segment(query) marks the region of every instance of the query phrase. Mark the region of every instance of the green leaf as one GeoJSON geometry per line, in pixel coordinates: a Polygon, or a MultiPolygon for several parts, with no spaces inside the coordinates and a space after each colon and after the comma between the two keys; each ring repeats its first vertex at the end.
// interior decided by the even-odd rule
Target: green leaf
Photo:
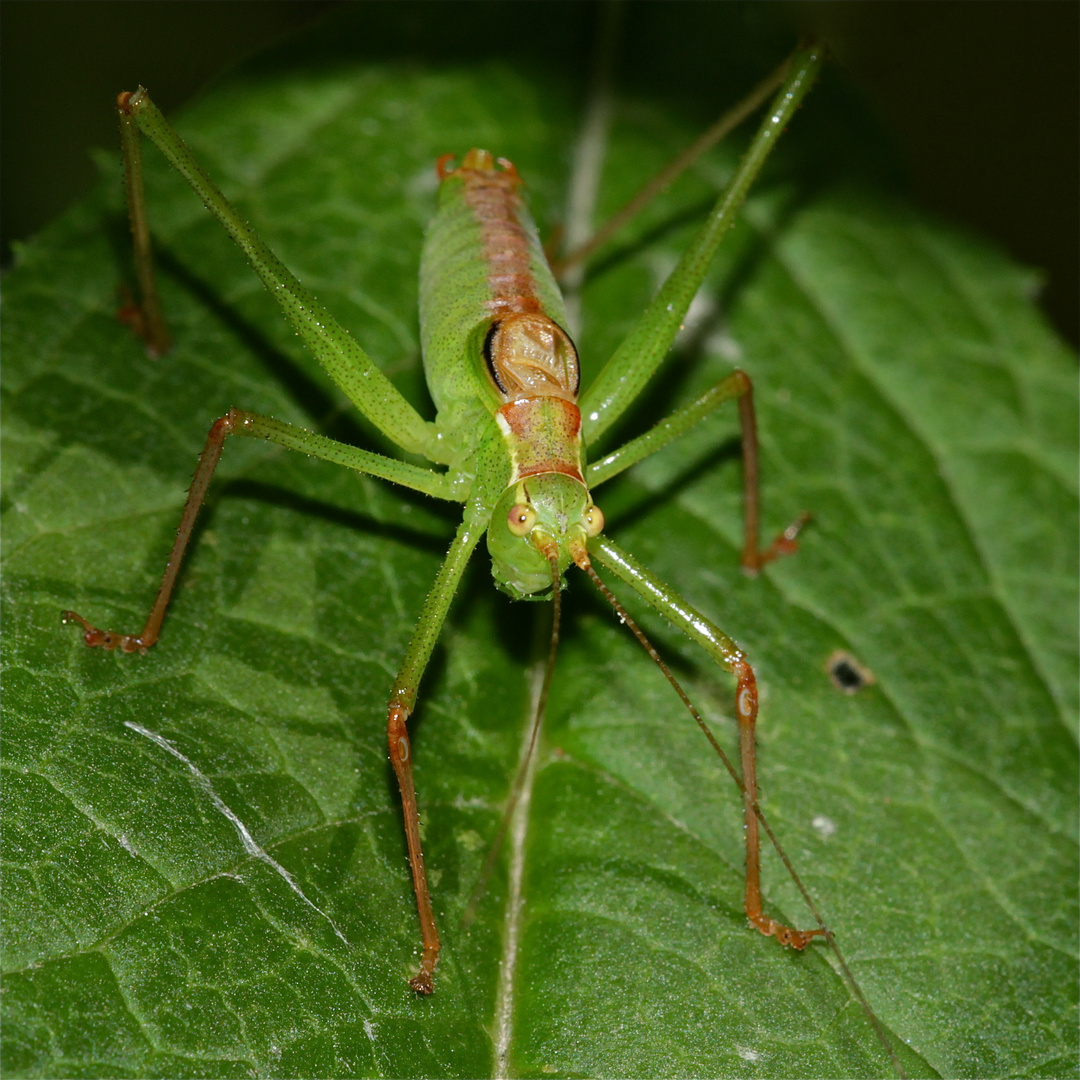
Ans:
{"type": "MultiPolygon", "coordinates": [[[[231,405],[261,411],[379,449],[376,435],[340,401],[227,239],[177,177],[147,152],[152,212],[174,352],[151,361],[113,316],[128,267],[118,176],[23,249],[5,288],[4,1070],[7,1076],[890,1075],[890,1063],[823,947],[794,955],[748,929],[742,910],[740,796],[652,665],[579,577],[572,576],[558,670],[526,823],[514,978],[500,981],[513,888],[504,855],[468,931],[459,929],[514,775],[548,609],[502,598],[477,557],[423,686],[413,742],[427,858],[444,945],[433,998],[408,991],[419,945],[395,784],[385,753],[385,702],[399,660],[454,527],[456,510],[263,445],[230,444],[159,645],[145,658],[89,651],[58,613],[69,606],[116,630],[142,626],[206,428],[231,405]]],[[[733,417],[720,417],[599,491],[610,533],[745,646],[763,687],[759,748],[763,804],[911,1075],[1076,1075],[1076,370],[1033,307],[1034,276],[880,189],[835,87],[827,85],[805,105],[693,313],[685,340],[623,432],[632,434],[739,363],[756,379],[768,528],[813,511],[799,554],[751,581],[738,571],[739,467],[733,417]],[[875,679],[854,695],[839,692],[824,670],[835,650],[849,652],[875,679]]],[[[305,41],[243,69],[177,121],[199,157],[272,246],[426,411],[416,334],[416,266],[439,154],[485,145],[517,163],[546,230],[559,222],[582,95],[563,65],[485,60],[464,46],[443,64],[355,64],[362,4],[305,41]]],[[[734,161],[731,149],[698,164],[589,274],[579,339],[588,379],[629,327],[734,161]]],[[[647,79],[617,105],[601,200],[610,210],[696,131],[647,79]]],[[[727,744],[733,744],[731,685],[672,630],[631,603],[727,744]]],[[[810,920],[778,860],[765,854],[768,910],[801,926],[810,920]]],[[[779,57],[759,42],[731,69],[745,89],[779,57]]]]}

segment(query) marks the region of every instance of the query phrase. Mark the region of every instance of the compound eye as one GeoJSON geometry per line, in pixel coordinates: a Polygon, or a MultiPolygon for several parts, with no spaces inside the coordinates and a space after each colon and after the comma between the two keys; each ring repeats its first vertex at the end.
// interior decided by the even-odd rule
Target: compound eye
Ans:
{"type": "Polygon", "coordinates": [[[605,522],[603,514],[599,508],[594,505],[590,505],[586,510],[582,519],[582,523],[585,529],[587,536],[591,538],[598,536],[603,530],[605,522]]]}
{"type": "Polygon", "coordinates": [[[510,510],[507,517],[507,525],[512,534],[519,537],[524,537],[531,531],[537,521],[537,515],[534,509],[527,504],[517,503],[510,510]]]}

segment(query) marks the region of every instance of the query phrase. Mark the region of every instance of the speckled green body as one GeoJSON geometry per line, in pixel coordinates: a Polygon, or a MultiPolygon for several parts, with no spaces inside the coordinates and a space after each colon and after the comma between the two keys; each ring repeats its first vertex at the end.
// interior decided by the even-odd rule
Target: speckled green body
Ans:
{"type": "MultiPolygon", "coordinates": [[[[604,521],[587,485],[581,445],[599,438],[637,396],[671,345],[715,251],[773,142],[792,116],[821,63],[821,50],[810,47],[798,55],[739,170],[660,291],[578,405],[579,369],[576,350],[566,333],[566,310],[519,192],[521,182],[512,164],[480,149],[470,150],[455,169],[441,159],[438,207],[426,237],[420,279],[420,316],[426,376],[439,415],[434,422],[422,418],[366,353],[267,247],[220,192],[142,89],[118,97],[137,259],[144,288],[139,322],[156,352],[165,345],[153,283],[136,127],[154,141],[239,245],[302,339],[308,344],[340,389],[387,438],[409,453],[426,455],[440,471],[354,447],[258,414],[232,409],[213,425],[200,459],[159,592],[140,635],[101,630],[73,611],[63,617],[81,625],[86,645],[142,653],[155,643],[199,509],[229,434],[264,439],[439,498],[464,502],[464,514],[408,645],[387,705],[387,741],[399,789],[423,943],[423,957],[410,985],[418,994],[431,994],[440,944],[423,858],[408,725],[425,668],[472,554],[486,534],[496,584],[517,599],[550,594],[557,607],[562,575],[571,561],[588,574],[658,662],[659,658],[593,570],[592,554],[735,675],[744,780],[724,758],[744,795],[747,853],[746,912],[760,931],[801,949],[816,935],[827,930],[797,931],[763,914],[761,907],[753,736],[758,696],[753,671],[733,641],[603,535],[604,521]]],[[[721,402],[739,397],[748,491],[744,567],[755,571],[775,553],[758,551],[755,440],[750,380],[736,371],[699,399],[604,458],[588,475],[596,486],[687,431],[721,402]]],[[[705,725],[680,690],[696,721],[705,725]]]]}
{"type": "MultiPolygon", "coordinates": [[[[530,506],[546,536],[580,532],[579,523],[591,504],[583,476],[576,350],[562,327],[566,320],[564,303],[538,239],[536,227],[519,193],[522,183],[513,165],[474,148],[451,170],[443,158],[438,167],[441,183],[437,208],[426,235],[420,270],[420,323],[426,377],[438,411],[436,424],[454,482],[489,519],[488,542],[496,584],[518,599],[548,591],[553,583],[551,566],[532,541],[506,531],[513,506],[530,506]]],[[[558,544],[560,573],[571,560],[567,546],[558,544]]]]}

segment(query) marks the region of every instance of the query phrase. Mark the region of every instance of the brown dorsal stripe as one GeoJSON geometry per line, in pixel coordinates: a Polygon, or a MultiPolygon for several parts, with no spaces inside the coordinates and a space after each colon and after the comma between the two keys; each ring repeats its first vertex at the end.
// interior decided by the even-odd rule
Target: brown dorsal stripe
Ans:
{"type": "Polygon", "coordinates": [[[492,295],[486,306],[495,317],[513,313],[538,314],[543,312],[530,266],[528,234],[521,224],[518,215],[522,204],[517,190],[522,182],[514,166],[506,159],[498,159],[502,170],[497,170],[490,155],[483,151],[472,150],[467,155],[458,171],[464,182],[464,196],[466,203],[473,211],[480,226],[482,256],[489,269],[487,279],[492,295]]]}

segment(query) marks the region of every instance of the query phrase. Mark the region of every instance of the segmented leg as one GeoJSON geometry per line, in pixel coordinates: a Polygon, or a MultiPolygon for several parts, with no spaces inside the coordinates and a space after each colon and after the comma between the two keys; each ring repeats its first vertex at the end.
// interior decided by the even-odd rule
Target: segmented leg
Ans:
{"type": "Polygon", "coordinates": [[[721,241],[726,234],[775,141],[792,117],[823,63],[823,50],[816,45],[799,51],[792,60],[783,83],[731,181],[673,271],[632,330],[581,398],[582,434],[586,445],[592,445],[629,407],[658,368],[684,322],[689,306],[721,241]]]}
{"type": "Polygon", "coordinates": [[[75,611],[63,611],[62,619],[79,623],[83,628],[85,642],[88,646],[144,653],[156,642],[195,523],[228,436],[237,435],[259,438],[424,492],[435,497],[452,498],[446,475],[356,448],[263,415],[232,409],[212,425],[199,461],[158,593],[142,631],[138,634],[123,634],[98,628],[75,611]]]}
{"type": "Polygon", "coordinates": [[[400,788],[408,852],[421,928],[423,951],[419,971],[409,982],[417,993],[427,995],[434,991],[433,973],[438,959],[440,945],[427,880],[421,843],[417,802],[413,778],[411,746],[407,731],[407,722],[415,706],[419,684],[471,554],[486,529],[490,515],[470,505],[425,603],[418,625],[411,638],[388,705],[388,740],[391,760],[400,788]]]}
{"type": "Polygon", "coordinates": [[[400,788],[408,852],[421,929],[423,948],[420,969],[410,981],[411,988],[422,995],[432,994],[434,988],[433,976],[439,953],[440,943],[428,887],[420,837],[418,813],[411,759],[411,746],[407,731],[407,722],[412,710],[392,702],[388,711],[388,738],[391,760],[400,788]]]}
{"type": "MultiPolygon", "coordinates": [[[[620,607],[620,615],[664,672],[743,793],[746,831],[746,882],[745,905],[748,918],[763,934],[776,937],[782,944],[798,949],[804,948],[813,937],[826,933],[821,927],[806,931],[797,930],[763,914],[761,903],[759,821],[754,735],[758,704],[756,681],[751,666],[735,643],[673,590],[605,536],[598,536],[588,542],[588,550],[652,606],[696,642],[721,666],[736,675],[736,698],[742,772],[740,776],[704,721],[662,660],[634,622],[620,607]]],[[[615,600],[588,565],[579,561],[610,599],[615,600]]],[[[781,856],[802,891],[801,883],[781,849],[781,856]]],[[[772,833],[769,838],[779,847],[772,833]]]]}
{"type": "Polygon", "coordinates": [[[746,373],[738,369],[717,383],[692,403],[672,413],[646,432],[589,465],[586,471],[586,482],[592,490],[629,467],[649,456],[696,425],[722,404],[733,399],[738,402],[741,433],[744,488],[744,539],[741,565],[748,574],[756,574],[766,563],[797,550],[797,535],[810,516],[804,512],[782,532],[763,551],[759,545],[760,526],[759,451],[752,381],[746,373]]]}
{"type": "MultiPolygon", "coordinates": [[[[129,180],[129,192],[141,189],[141,167],[139,163],[137,129],[150,138],[236,242],[291,324],[338,386],[366,417],[399,447],[440,461],[440,439],[435,424],[424,420],[358,344],[270,250],[223,195],[154,104],[141,86],[137,91],[120,93],[117,103],[129,176],[137,175],[138,185],[129,180]]],[[[147,256],[138,258],[140,280],[147,276],[151,290],[153,273],[146,236],[147,256]]],[[[140,222],[145,230],[145,208],[131,213],[138,251],[140,222]]],[[[144,307],[148,294],[146,285],[142,284],[144,307]]],[[[144,311],[148,322],[153,317],[144,311]]]]}
{"type": "Polygon", "coordinates": [[[758,703],[756,680],[752,668],[744,659],[734,663],[732,668],[737,679],[736,704],[740,738],[740,752],[743,786],[746,854],[745,911],[750,920],[765,936],[773,936],[784,945],[800,950],[806,947],[814,936],[825,934],[821,928],[804,931],[789,927],[763,913],[760,884],[760,852],[755,743],[755,731],[758,703]]]}
{"type": "Polygon", "coordinates": [[[125,303],[120,314],[122,321],[129,323],[137,334],[145,341],[148,353],[154,357],[161,357],[169,349],[170,341],[160,304],[154,268],[144,186],[140,136],[136,122],[124,107],[118,109],[130,227],[132,231],[135,266],[139,289],[139,303],[125,303]]]}

